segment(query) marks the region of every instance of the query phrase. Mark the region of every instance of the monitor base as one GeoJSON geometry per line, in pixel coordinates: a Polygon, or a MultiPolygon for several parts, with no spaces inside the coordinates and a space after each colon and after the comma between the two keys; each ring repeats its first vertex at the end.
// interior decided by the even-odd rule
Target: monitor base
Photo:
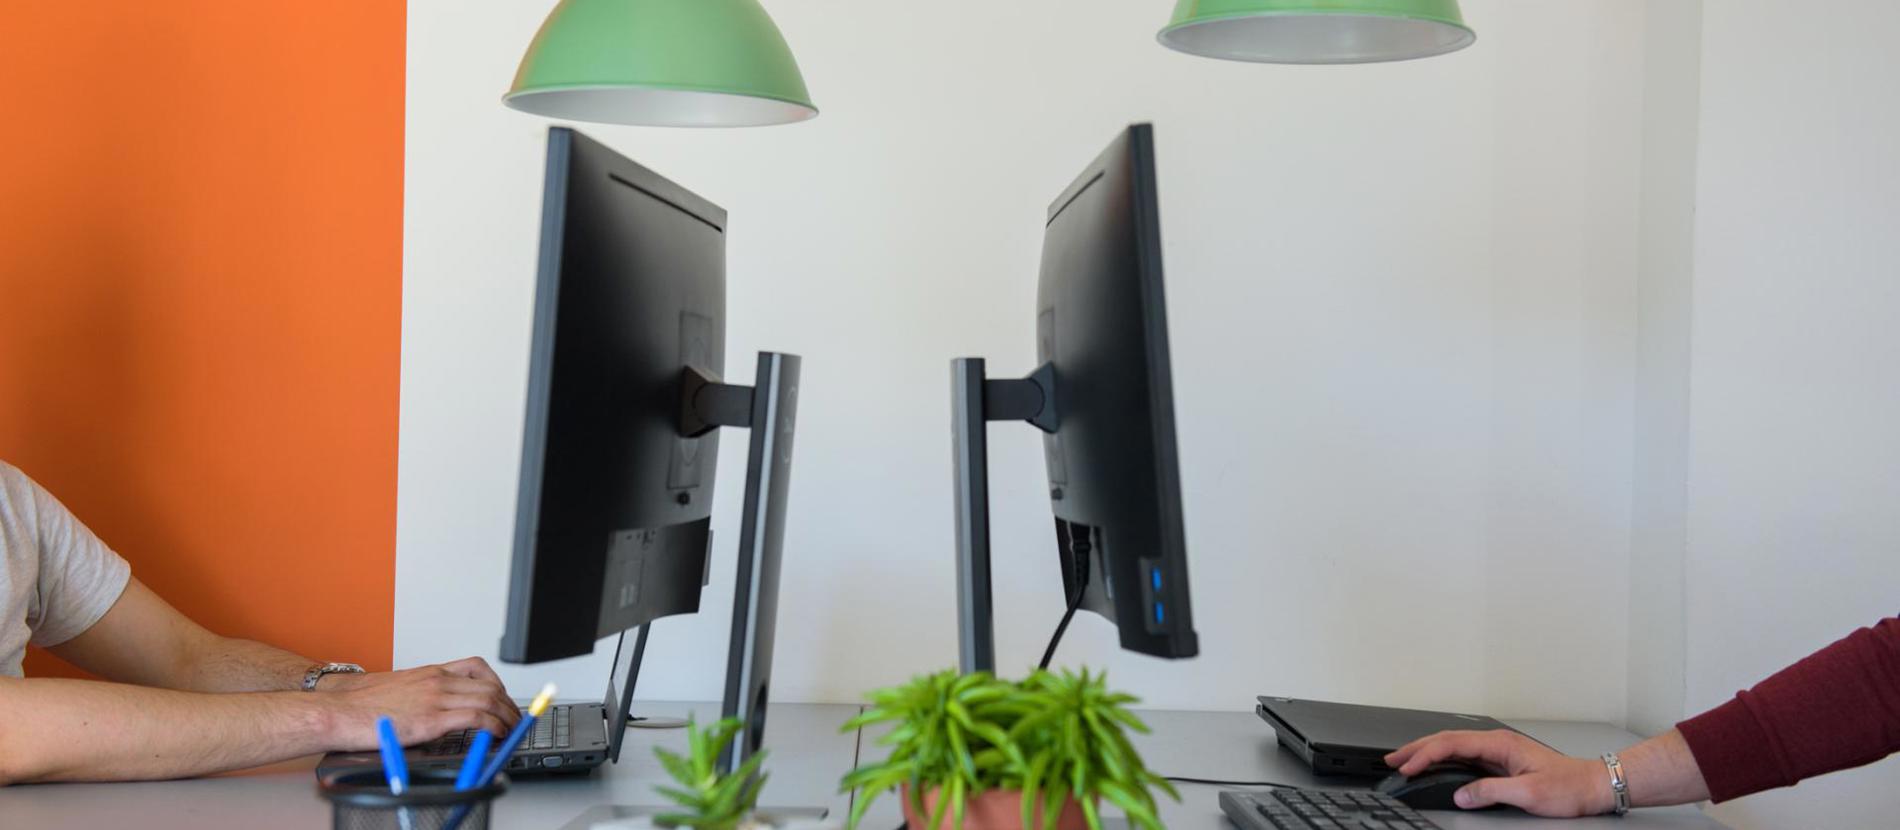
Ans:
{"type": "Polygon", "coordinates": [[[679,718],[651,717],[630,717],[626,724],[626,728],[639,729],[663,730],[672,729],[681,729],[687,726],[688,720],[679,718]]]}

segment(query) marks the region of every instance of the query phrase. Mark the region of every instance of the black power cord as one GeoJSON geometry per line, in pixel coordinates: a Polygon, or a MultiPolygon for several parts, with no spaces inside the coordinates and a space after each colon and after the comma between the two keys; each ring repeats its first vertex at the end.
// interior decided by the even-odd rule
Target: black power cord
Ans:
{"type": "Polygon", "coordinates": [[[1083,591],[1078,589],[1070,601],[1048,644],[1039,664],[1039,669],[1047,669],[1051,663],[1059,643],[1083,599],[1083,591]]]}
{"type": "Polygon", "coordinates": [[[1076,592],[1070,598],[1066,609],[1047,646],[1039,664],[1039,669],[1046,670],[1051,664],[1057,648],[1071,621],[1084,599],[1089,576],[1091,545],[1086,535],[1076,539],[1059,525],[1059,531],[1074,564],[1076,592]]]}
{"type": "Polygon", "coordinates": [[[1179,783],[1219,786],[1244,787],[1262,787],[1286,789],[1302,789],[1302,787],[1277,782],[1265,781],[1250,781],[1210,779],[1180,776],[1163,776],[1164,780],[1179,783]]]}

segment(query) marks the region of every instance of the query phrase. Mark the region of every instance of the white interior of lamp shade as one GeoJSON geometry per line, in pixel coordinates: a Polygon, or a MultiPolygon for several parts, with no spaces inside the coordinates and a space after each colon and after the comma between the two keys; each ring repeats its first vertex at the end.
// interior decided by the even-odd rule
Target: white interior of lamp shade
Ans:
{"type": "Polygon", "coordinates": [[[1448,53],[1467,46],[1476,39],[1467,29],[1433,21],[1378,15],[1332,14],[1267,14],[1207,20],[1165,30],[1159,39],[1170,48],[1197,55],[1230,60],[1299,64],[1361,63],[1413,59],[1448,53]]]}
{"type": "Polygon", "coordinates": [[[557,119],[634,125],[680,127],[738,127],[777,124],[806,120],[818,114],[812,107],[768,98],[728,93],[629,86],[603,86],[523,92],[509,95],[505,100],[509,107],[557,119]]]}

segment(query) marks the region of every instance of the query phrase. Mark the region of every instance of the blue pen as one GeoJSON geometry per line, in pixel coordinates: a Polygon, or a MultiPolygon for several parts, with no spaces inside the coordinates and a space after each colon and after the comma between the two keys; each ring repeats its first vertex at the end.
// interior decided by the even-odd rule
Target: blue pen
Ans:
{"type": "MultiPolygon", "coordinates": [[[[518,747],[530,731],[536,718],[546,711],[556,693],[556,685],[550,683],[543,687],[517,725],[506,738],[486,765],[471,788],[485,787],[503,770],[518,747]]],[[[443,825],[443,830],[457,830],[471,811],[470,804],[462,804],[453,811],[443,825]]]]}
{"type": "Polygon", "coordinates": [[[476,786],[481,772],[485,765],[488,751],[492,743],[493,736],[485,730],[478,730],[470,745],[464,762],[460,769],[454,788],[459,791],[469,790],[476,786]]]}
{"type": "MultiPolygon", "coordinates": [[[[399,796],[405,792],[410,782],[402,745],[399,740],[392,719],[383,715],[377,722],[380,752],[389,786],[393,794],[399,796]]],[[[397,812],[401,830],[413,830],[413,821],[407,807],[399,807],[397,812]]]]}
{"type": "Polygon", "coordinates": [[[386,776],[392,793],[396,795],[402,795],[408,787],[409,779],[403,749],[398,739],[393,721],[385,716],[378,719],[377,724],[381,755],[386,776]]]}
{"type": "Polygon", "coordinates": [[[475,787],[485,786],[504,769],[509,760],[531,729],[536,718],[546,710],[556,692],[555,684],[546,684],[534,700],[518,724],[507,737],[484,768],[475,787]]]}

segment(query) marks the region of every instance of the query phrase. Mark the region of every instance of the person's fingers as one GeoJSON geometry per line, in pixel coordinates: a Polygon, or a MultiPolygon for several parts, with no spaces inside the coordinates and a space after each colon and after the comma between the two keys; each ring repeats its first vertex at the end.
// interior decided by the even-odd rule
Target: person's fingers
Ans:
{"type": "Polygon", "coordinates": [[[1534,798],[1535,788],[1529,776],[1479,779],[1458,790],[1454,795],[1454,803],[1462,809],[1471,810],[1480,809],[1502,803],[1535,812],[1539,806],[1534,798]]]}
{"type": "Polygon", "coordinates": [[[472,657],[442,665],[443,669],[458,678],[479,684],[497,699],[499,704],[498,711],[505,722],[511,725],[520,719],[519,707],[507,693],[505,686],[498,676],[484,660],[478,657],[472,657]]]}
{"type": "Polygon", "coordinates": [[[445,708],[457,707],[478,708],[488,712],[507,727],[512,727],[520,718],[520,713],[514,702],[485,683],[464,679],[456,679],[444,684],[437,692],[437,704],[445,708]]]}
{"type": "Polygon", "coordinates": [[[521,720],[522,711],[518,704],[503,692],[496,692],[493,696],[495,708],[506,726],[512,728],[521,720]]]}
{"type": "Polygon", "coordinates": [[[492,700],[485,695],[470,695],[446,694],[434,697],[430,702],[437,708],[447,710],[469,710],[486,712],[496,716],[499,721],[500,715],[494,709],[492,700]]]}
{"type": "Polygon", "coordinates": [[[443,711],[431,721],[439,727],[432,738],[469,729],[481,729],[497,736],[503,736],[508,732],[497,717],[486,710],[474,708],[460,708],[443,711]]]}
{"type": "Polygon", "coordinates": [[[493,702],[493,709],[507,726],[512,727],[522,718],[522,707],[507,694],[506,690],[497,686],[484,685],[487,689],[486,694],[493,702]]]}
{"type": "Polygon", "coordinates": [[[1447,760],[1474,762],[1501,769],[1507,768],[1513,747],[1508,732],[1453,731],[1440,734],[1423,742],[1397,768],[1398,772],[1409,777],[1415,775],[1432,765],[1447,760]]]}
{"type": "Polygon", "coordinates": [[[1401,774],[1409,776],[1414,775],[1431,765],[1447,758],[1454,757],[1468,742],[1469,733],[1457,731],[1439,733],[1409,745],[1409,749],[1405,758],[1395,765],[1395,769],[1401,774]]]}
{"type": "Polygon", "coordinates": [[[1453,731],[1442,731],[1416,739],[1385,755],[1383,759],[1387,765],[1396,769],[1406,761],[1422,747],[1454,733],[1453,731]]]}
{"type": "Polygon", "coordinates": [[[1422,744],[1436,737],[1437,734],[1414,740],[1385,755],[1382,759],[1387,766],[1396,769],[1412,756],[1422,744]]]}

